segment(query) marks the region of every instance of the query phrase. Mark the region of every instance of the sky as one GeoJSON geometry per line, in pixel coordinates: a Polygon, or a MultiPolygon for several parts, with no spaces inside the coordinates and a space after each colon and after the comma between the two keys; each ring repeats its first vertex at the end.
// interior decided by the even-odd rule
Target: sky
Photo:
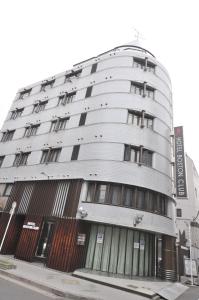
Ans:
{"type": "Polygon", "coordinates": [[[199,172],[199,136],[196,132],[199,128],[196,121],[199,117],[199,103],[197,92],[199,73],[199,0],[193,0],[91,0],[0,0],[0,97],[0,128],[1,128],[13,100],[18,89],[56,74],[72,68],[74,64],[99,54],[122,44],[135,40],[135,29],[139,31],[142,37],[140,41],[167,69],[171,78],[173,90],[174,126],[184,126],[185,151],[193,160],[199,172]]]}

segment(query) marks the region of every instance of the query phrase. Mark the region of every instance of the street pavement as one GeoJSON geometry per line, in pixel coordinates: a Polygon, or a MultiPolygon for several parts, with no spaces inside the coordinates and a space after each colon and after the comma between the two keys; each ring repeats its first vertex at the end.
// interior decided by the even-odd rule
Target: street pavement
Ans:
{"type": "Polygon", "coordinates": [[[194,286],[192,287],[191,287],[186,291],[181,296],[176,299],[177,300],[199,300],[199,287],[194,286]]]}
{"type": "Polygon", "coordinates": [[[12,281],[0,278],[0,300],[51,300],[53,299],[60,300],[64,299],[67,300],[67,298],[62,298],[48,293],[43,291],[39,291],[38,289],[32,288],[28,288],[23,284],[16,284],[12,279],[12,281]]]}

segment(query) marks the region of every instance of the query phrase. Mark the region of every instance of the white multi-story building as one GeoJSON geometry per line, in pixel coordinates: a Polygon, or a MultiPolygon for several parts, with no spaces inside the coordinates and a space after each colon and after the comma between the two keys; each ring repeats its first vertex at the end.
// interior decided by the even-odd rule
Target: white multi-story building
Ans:
{"type": "Polygon", "coordinates": [[[70,271],[80,267],[129,276],[158,276],[169,279],[175,279],[175,226],[174,219],[175,205],[172,196],[171,148],[172,114],[171,82],[166,70],[148,50],[133,45],[123,45],[77,64],[70,70],[38,82],[18,91],[1,132],[0,155],[0,178],[1,204],[5,207],[0,220],[0,234],[2,234],[7,218],[7,213],[13,201],[17,202],[16,213],[10,228],[2,252],[13,254],[19,258],[31,261],[35,259],[45,260],[47,266],[65,271],[70,271]]]}

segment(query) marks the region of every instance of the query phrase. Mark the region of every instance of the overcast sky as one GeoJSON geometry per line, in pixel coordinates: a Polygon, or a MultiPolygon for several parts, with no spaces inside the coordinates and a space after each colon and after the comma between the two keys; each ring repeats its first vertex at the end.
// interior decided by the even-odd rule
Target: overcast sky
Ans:
{"type": "Polygon", "coordinates": [[[119,1],[113,0],[0,0],[0,37],[1,41],[0,54],[0,101],[1,105],[0,114],[0,127],[1,127],[18,89],[30,84],[71,68],[76,63],[99,54],[107,50],[135,39],[134,27],[140,32],[144,38],[143,43],[167,69],[170,75],[173,87],[174,119],[174,126],[184,125],[185,150],[193,160],[199,172],[199,137],[197,120],[199,119],[199,98],[198,94],[199,64],[199,0],[125,0],[119,1]]]}

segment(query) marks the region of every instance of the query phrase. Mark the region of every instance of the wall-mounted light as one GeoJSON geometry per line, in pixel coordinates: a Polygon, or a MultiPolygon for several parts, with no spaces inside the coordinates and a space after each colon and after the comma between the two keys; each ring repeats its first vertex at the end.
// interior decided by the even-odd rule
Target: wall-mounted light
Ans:
{"type": "Polygon", "coordinates": [[[81,218],[85,218],[88,214],[86,210],[85,211],[83,207],[79,207],[78,212],[81,218]]]}
{"type": "Polygon", "coordinates": [[[144,215],[136,215],[133,220],[133,224],[135,227],[142,222],[144,215]]]}

